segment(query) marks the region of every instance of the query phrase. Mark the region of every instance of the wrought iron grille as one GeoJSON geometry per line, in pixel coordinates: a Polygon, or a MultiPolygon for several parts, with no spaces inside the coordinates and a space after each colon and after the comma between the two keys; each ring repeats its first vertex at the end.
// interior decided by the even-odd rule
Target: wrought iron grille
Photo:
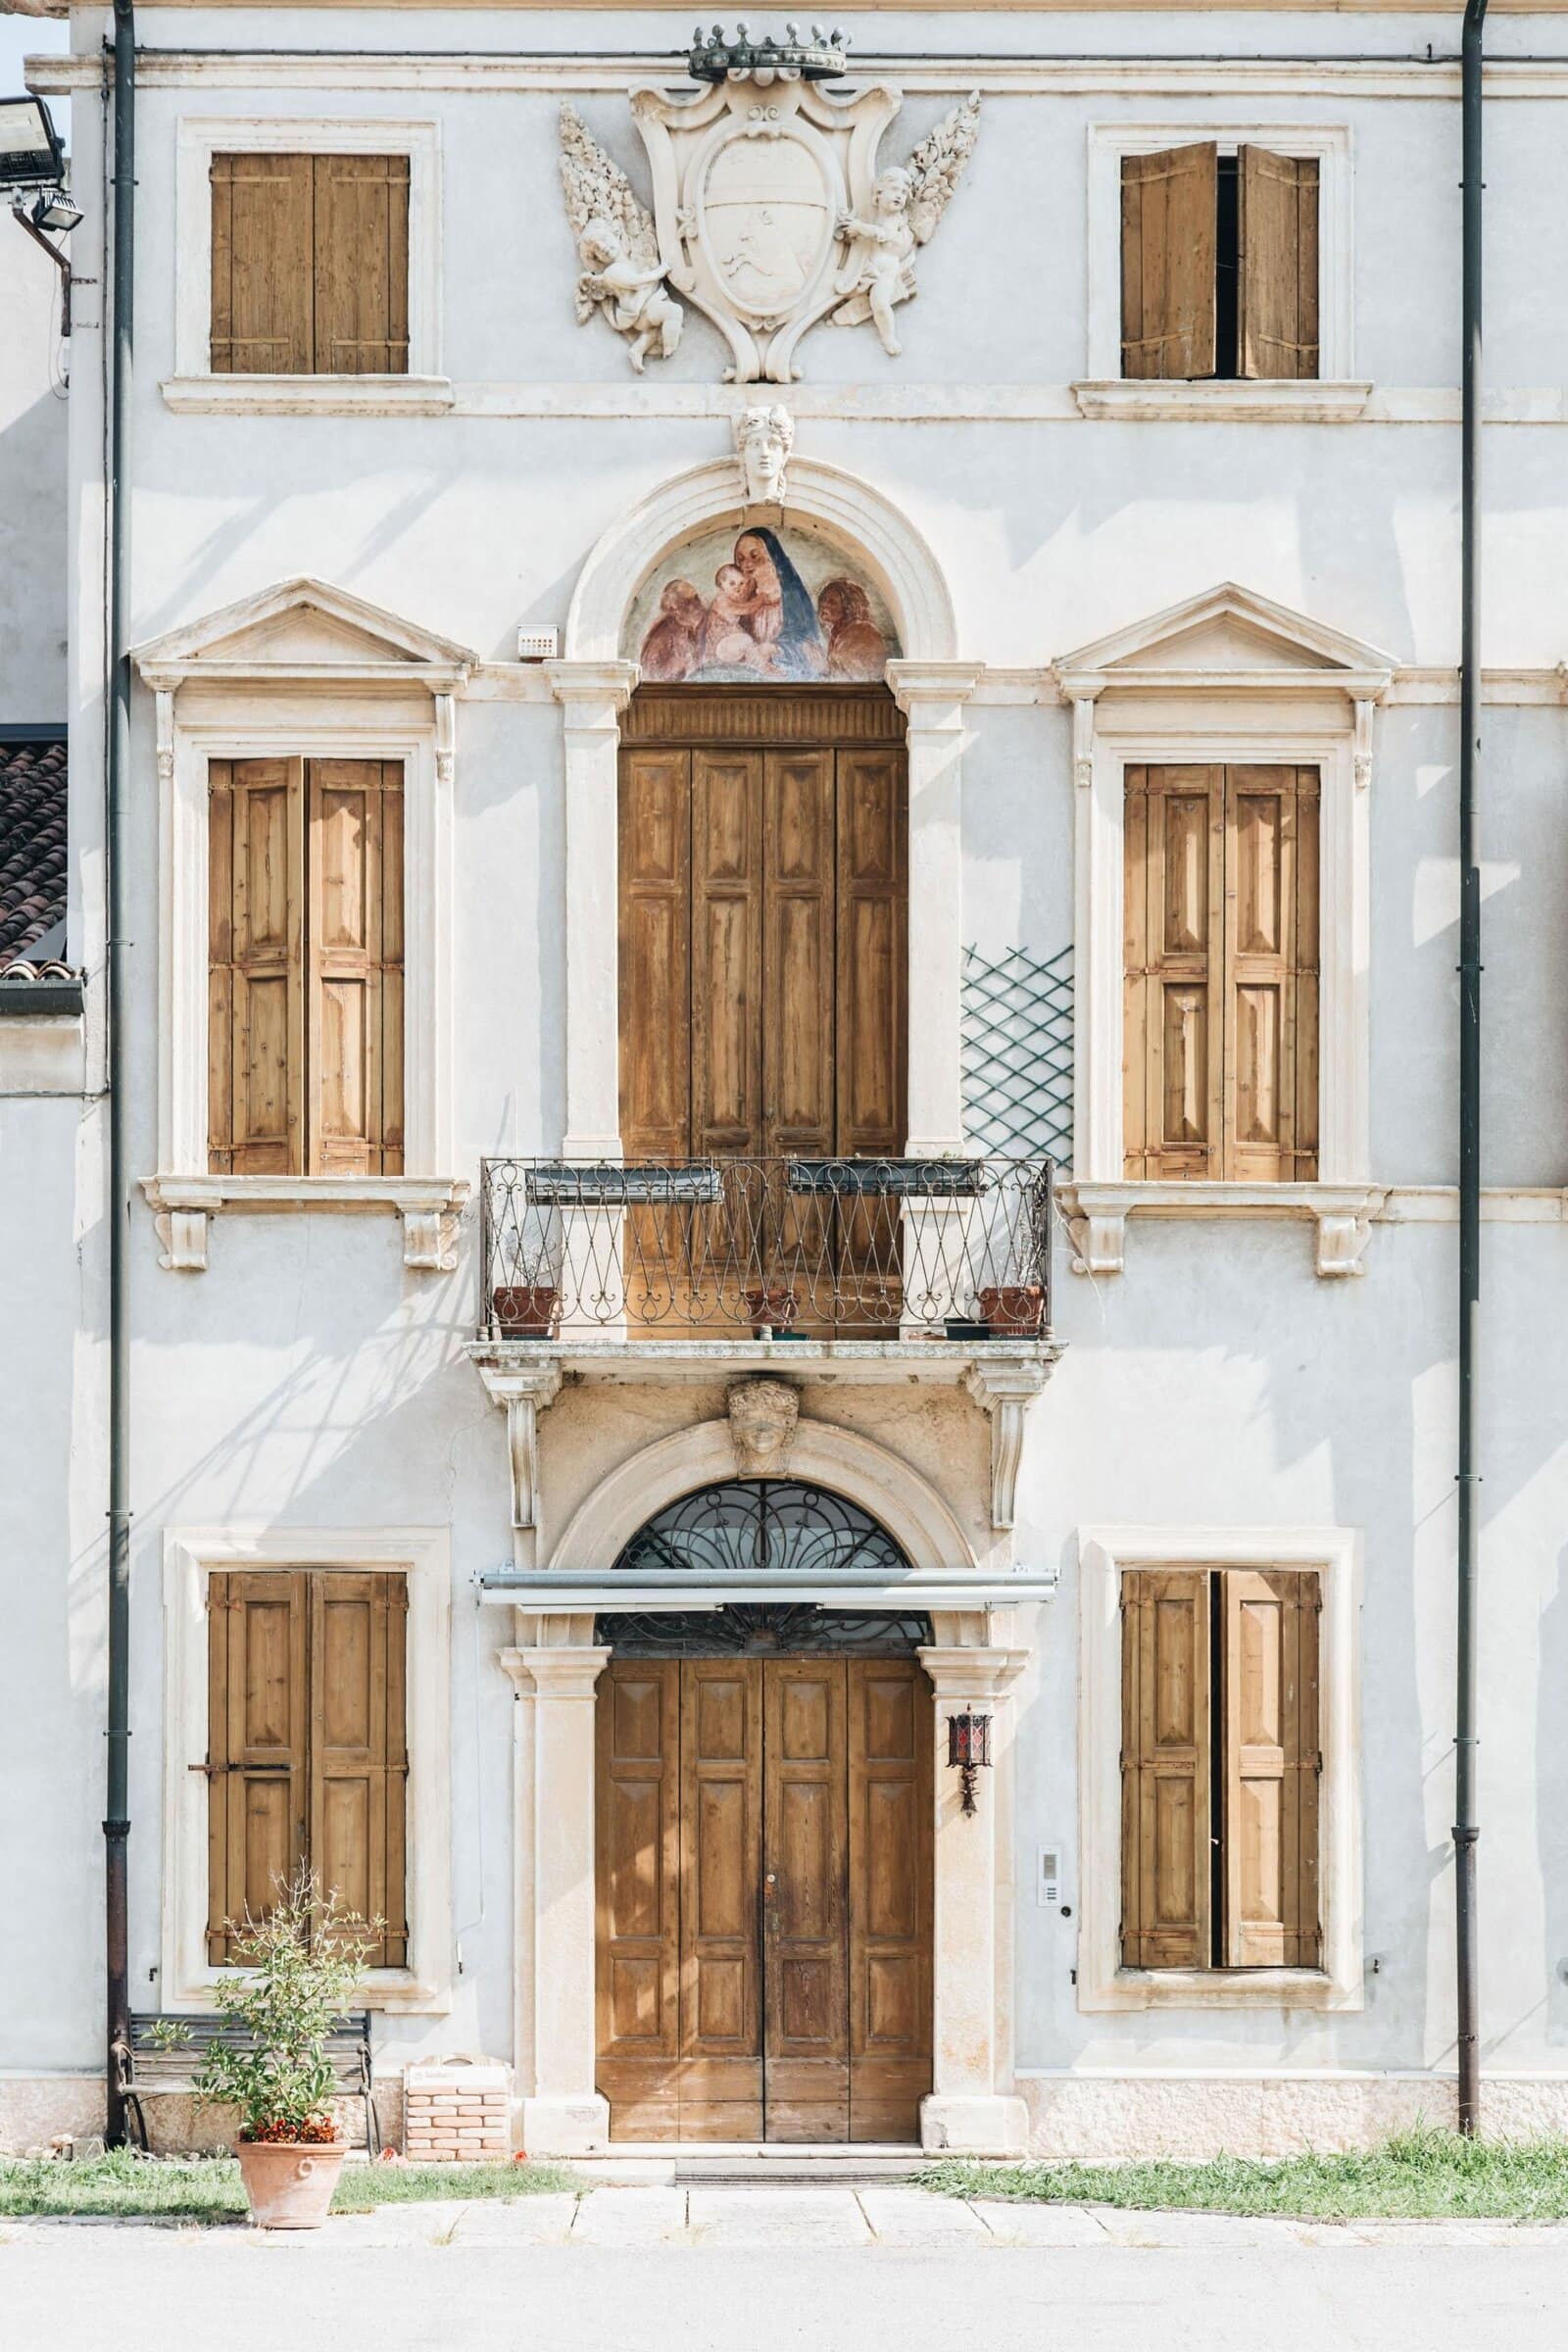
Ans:
{"type": "Polygon", "coordinates": [[[1074,1006],[1072,947],[1041,961],[1018,948],[990,960],[973,945],[964,954],[961,1001],[961,1048],[966,1133],[987,1152],[1042,1152],[1058,1165],[1071,1163],[1072,1140],[1074,1006]]]}
{"type": "MultiPolygon", "coordinates": [[[[715,1578],[793,1571],[828,1580],[848,1569],[876,1569],[893,1579],[906,1572],[908,1563],[891,1535],[863,1509],[841,1495],[801,1481],[757,1478],[722,1481],[679,1498],[647,1522],[616,1558],[614,1572],[692,1572],[715,1578]]],[[[689,1656],[841,1650],[866,1654],[908,1654],[932,1638],[929,1620],[921,1611],[828,1609],[798,1602],[729,1604],[714,1611],[604,1612],[596,1622],[596,1638],[625,1655],[689,1656]]]]}
{"type": "Polygon", "coordinates": [[[835,1652],[864,1656],[907,1656],[932,1641],[930,1619],[921,1613],[827,1609],[800,1603],[730,1604],[713,1611],[606,1612],[595,1618],[595,1641],[621,1655],[675,1658],[786,1653],[790,1654],[835,1652]]]}
{"type": "Polygon", "coordinates": [[[625,1546],[613,1564],[615,1571],[658,1575],[669,1572],[694,1572],[717,1579],[743,1574],[753,1576],[792,1572],[828,1580],[851,1569],[879,1570],[893,1578],[907,1573],[908,1563],[896,1542],[876,1520],[850,1499],[810,1484],[785,1479],[730,1479],[682,1495],[650,1519],[625,1546]]]}
{"type": "Polygon", "coordinates": [[[885,1158],[714,1157],[678,1160],[568,1162],[521,1157],[487,1159],[481,1168],[482,1328],[493,1337],[533,1339],[611,1328],[628,1337],[730,1336],[766,1330],[776,1337],[1033,1337],[1049,1327],[1052,1163],[1047,1157],[885,1158]]]}

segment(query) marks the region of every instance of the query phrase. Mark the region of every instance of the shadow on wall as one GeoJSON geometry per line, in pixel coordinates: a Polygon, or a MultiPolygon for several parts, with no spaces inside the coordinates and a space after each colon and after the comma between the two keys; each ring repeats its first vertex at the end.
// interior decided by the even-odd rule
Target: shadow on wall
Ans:
{"type": "MultiPolygon", "coordinates": [[[[0,428],[0,724],[63,721],[67,712],[67,401],[51,391],[34,400],[0,428]]],[[[8,318],[0,327],[0,349],[12,322],[8,318]]]]}
{"type": "Polygon", "coordinates": [[[1536,1766],[1536,1821],[1544,1906],[1546,1999],[1542,2038],[1549,2047],[1568,2045],[1568,1869],[1564,1868],[1563,1851],[1568,1835],[1568,1740],[1564,1736],[1564,1694],[1568,1690],[1568,1548],[1558,1552],[1556,1591],[1541,1611],[1539,1622],[1536,1766]]]}

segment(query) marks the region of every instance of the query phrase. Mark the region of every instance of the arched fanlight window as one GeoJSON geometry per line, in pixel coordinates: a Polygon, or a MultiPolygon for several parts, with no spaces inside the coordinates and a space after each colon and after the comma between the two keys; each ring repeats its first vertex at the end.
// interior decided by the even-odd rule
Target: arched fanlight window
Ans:
{"type": "Polygon", "coordinates": [[[615,1570],[653,1574],[696,1571],[711,1576],[774,1574],[783,1571],[831,1579],[850,1569],[876,1569],[895,1577],[907,1573],[909,1563],[887,1531],[858,1505],[817,1487],[782,1478],[724,1481],[681,1497],[652,1518],[628,1543],[614,1563],[615,1570]]]}
{"type": "MultiPolygon", "coordinates": [[[[907,1572],[909,1562],[888,1532],[859,1506],[823,1489],[787,1479],[722,1481],[682,1497],[649,1520],[624,1547],[613,1567],[653,1575],[694,1571],[715,1579],[789,1571],[829,1581],[849,1568],[880,1570],[892,1579],[907,1572]]],[[[747,1603],[705,1612],[605,1612],[595,1634],[622,1655],[719,1655],[739,1652],[851,1650],[865,1654],[908,1654],[932,1638],[929,1618],[919,1611],[824,1609],[808,1602],[747,1603]]]]}

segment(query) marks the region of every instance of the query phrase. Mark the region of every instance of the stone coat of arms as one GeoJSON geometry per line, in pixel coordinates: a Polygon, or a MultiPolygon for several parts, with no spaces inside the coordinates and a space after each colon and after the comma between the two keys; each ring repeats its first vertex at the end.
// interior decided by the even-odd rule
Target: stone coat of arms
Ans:
{"type": "Polygon", "coordinates": [[[770,72],[734,71],[690,98],[649,86],[634,89],[630,103],[650,160],[654,201],[653,218],[568,103],[562,111],[562,170],[568,216],[579,249],[578,320],[600,312],[627,338],[633,366],[674,353],[682,322],[681,296],[707,315],[724,334],[732,354],[725,380],[786,383],[799,377],[795,350],[806,331],[823,318],[847,326],[869,320],[890,357],[899,353],[893,310],[915,292],[915,253],[934,233],[977,137],[979,95],[967,97],[915,148],[906,165],[878,170],[878,143],[903,103],[898,89],[875,84],[847,100],[829,97],[815,82],[770,72]]]}

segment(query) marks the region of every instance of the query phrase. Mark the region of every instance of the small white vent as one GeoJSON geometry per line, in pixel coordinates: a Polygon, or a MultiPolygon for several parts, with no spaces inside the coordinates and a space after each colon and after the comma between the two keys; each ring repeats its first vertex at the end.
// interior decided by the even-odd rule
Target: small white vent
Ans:
{"type": "Polygon", "coordinates": [[[517,643],[518,659],[525,662],[555,659],[558,652],[558,632],[555,628],[541,629],[519,628],[517,643]]]}

